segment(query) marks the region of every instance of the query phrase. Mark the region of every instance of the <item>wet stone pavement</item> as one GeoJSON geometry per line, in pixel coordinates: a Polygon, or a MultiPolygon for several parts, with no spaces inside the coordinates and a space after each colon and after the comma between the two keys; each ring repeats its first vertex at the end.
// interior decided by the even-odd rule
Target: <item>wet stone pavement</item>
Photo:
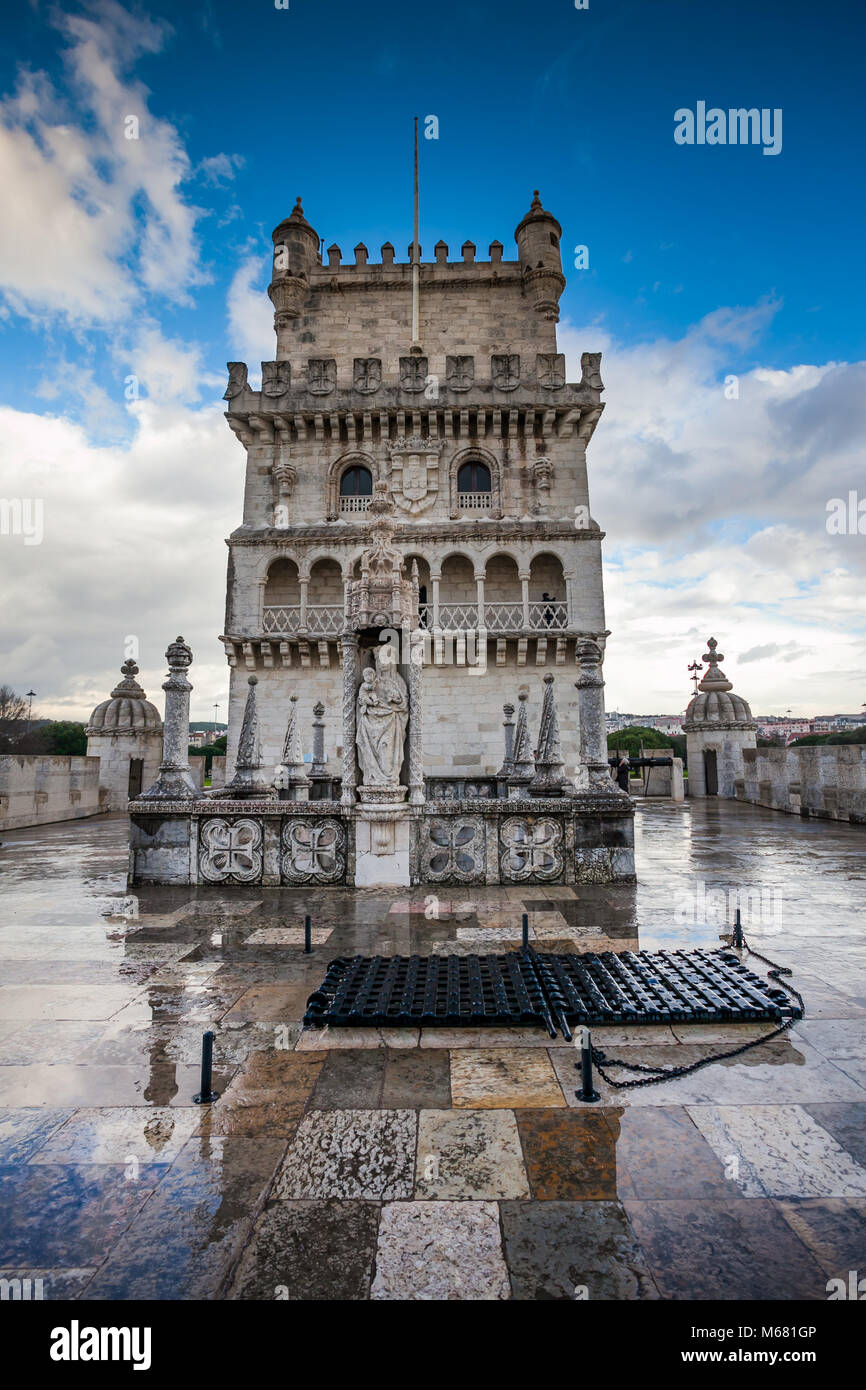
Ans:
{"type": "MultiPolygon", "coordinates": [[[[42,1278],[48,1299],[826,1299],[827,1281],[866,1268],[866,960],[862,912],[866,834],[855,827],[797,820],[753,807],[712,802],[695,806],[638,805],[636,887],[591,886],[397,892],[150,888],[126,895],[126,821],[119,817],[6,833],[0,853],[0,1277],[42,1278]],[[539,1029],[301,1030],[304,1005],[332,957],[346,953],[485,952],[519,945],[521,913],[528,911],[533,939],[552,951],[714,946],[737,890],[748,890],[743,917],[751,944],[793,968],[808,1015],[783,1037],[665,1084],[622,1092],[599,1081],[600,1106],[578,1103],[574,1048],[539,1029]],[[201,1034],[215,1030],[216,1104],[195,1106],[201,1034]],[[301,951],[304,912],[315,922],[313,955],[301,951]]],[[[763,1024],[595,1029],[594,1040],[612,1056],[680,1066],[761,1034],[763,1024]]]]}

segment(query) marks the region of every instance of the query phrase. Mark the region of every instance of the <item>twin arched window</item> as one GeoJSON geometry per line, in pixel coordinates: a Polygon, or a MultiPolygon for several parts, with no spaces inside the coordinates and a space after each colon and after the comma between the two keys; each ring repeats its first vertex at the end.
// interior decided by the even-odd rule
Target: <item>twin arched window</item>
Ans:
{"type": "Polygon", "coordinates": [[[461,465],[457,474],[457,488],[458,494],[469,493],[491,493],[491,474],[489,468],[484,463],[474,460],[470,460],[461,465]]]}
{"type": "Polygon", "coordinates": [[[339,490],[341,497],[359,497],[372,496],[372,475],[369,469],[361,465],[352,465],[341,474],[339,490]]]}

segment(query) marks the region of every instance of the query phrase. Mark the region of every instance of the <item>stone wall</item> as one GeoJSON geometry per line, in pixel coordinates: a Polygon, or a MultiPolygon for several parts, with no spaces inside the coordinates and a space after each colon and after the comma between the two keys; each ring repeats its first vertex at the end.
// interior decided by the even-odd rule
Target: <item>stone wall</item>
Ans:
{"type": "Polygon", "coordinates": [[[103,809],[100,802],[100,759],[93,757],[77,756],[73,757],[20,755],[1,755],[0,760],[0,831],[32,826],[91,816],[103,809]]]}
{"type": "MultiPolygon", "coordinates": [[[[425,666],[422,680],[424,773],[431,775],[494,775],[504,758],[503,703],[517,704],[517,692],[524,684],[529,688],[528,714],[532,746],[538,733],[545,670],[553,671],[563,756],[568,776],[573,777],[579,753],[577,672],[573,656],[573,644],[569,644],[569,662],[557,668],[551,649],[542,668],[533,663],[518,667],[515,646],[510,643],[505,666],[496,666],[496,642],[489,642],[487,669],[465,665],[425,666]]],[[[336,644],[331,644],[331,666],[323,669],[317,662],[306,669],[257,669],[257,700],[262,757],[267,768],[277,767],[286,731],[290,695],[297,693],[303,754],[311,755],[313,706],[320,700],[325,706],[324,744],[328,771],[340,775],[342,750],[342,672],[337,663],[336,644]]],[[[229,777],[233,770],[241,721],[248,690],[248,671],[239,665],[231,671],[228,757],[229,777]]]]}
{"type": "Polygon", "coordinates": [[[765,747],[743,750],[744,775],[735,782],[736,799],[802,816],[843,820],[856,824],[866,824],[866,745],[814,745],[797,748],[765,747]]]}
{"type": "MultiPolygon", "coordinates": [[[[130,816],[130,882],[203,883],[223,885],[324,886],[395,881],[377,875],[370,826],[361,815],[334,803],[239,802],[211,801],[132,806],[130,816]]],[[[634,881],[633,804],[626,798],[589,795],[571,798],[433,803],[408,810],[398,820],[407,859],[406,884],[535,884],[634,881]]],[[[391,874],[394,865],[389,861],[382,871],[391,874]]]]}
{"type": "Polygon", "coordinates": [[[146,790],[156,778],[162,755],[162,731],[158,729],[149,731],[122,731],[111,733],[104,731],[89,736],[87,744],[88,757],[98,758],[100,764],[99,783],[101,791],[101,807],[106,810],[125,810],[129,797],[130,762],[135,757],[143,761],[141,788],[146,790]]]}

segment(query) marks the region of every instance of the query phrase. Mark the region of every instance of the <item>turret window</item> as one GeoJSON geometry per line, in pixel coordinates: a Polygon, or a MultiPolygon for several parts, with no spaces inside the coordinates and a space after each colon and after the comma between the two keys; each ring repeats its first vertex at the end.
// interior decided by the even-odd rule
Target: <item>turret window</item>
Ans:
{"type": "Polygon", "coordinates": [[[491,493],[491,474],[489,469],[484,463],[472,460],[465,463],[459,468],[457,478],[457,488],[458,494],[471,493],[491,493]]]}

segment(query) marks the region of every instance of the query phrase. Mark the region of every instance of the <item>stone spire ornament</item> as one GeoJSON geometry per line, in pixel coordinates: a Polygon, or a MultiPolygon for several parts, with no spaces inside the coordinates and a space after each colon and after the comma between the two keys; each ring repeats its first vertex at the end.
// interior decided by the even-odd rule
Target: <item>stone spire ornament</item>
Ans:
{"type": "Polygon", "coordinates": [[[513,718],[515,708],[513,704],[507,702],[503,707],[504,718],[503,723],[505,746],[505,753],[503,763],[496,776],[498,780],[507,780],[514,769],[514,738],[515,730],[513,718]]]}
{"type": "Polygon", "coordinates": [[[239,740],[234,776],[222,792],[222,797],[229,799],[270,799],[273,794],[271,785],[265,777],[260,753],[258,733],[258,715],[256,697],[257,677],[251,674],[239,740]]]}
{"type": "Polygon", "coordinates": [[[281,761],[276,770],[274,784],[280,800],[300,801],[309,799],[310,782],[305,770],[297,709],[298,695],[293,693],[290,699],[290,710],[281,761]]]}
{"type": "MultiPolygon", "coordinates": [[[[190,800],[199,796],[188,762],[190,696],[193,688],[186,675],[193,659],[191,649],[179,635],[165,652],[169,669],[168,676],[162,687],[166,696],[163,735],[163,756],[156,781],[141,796],[148,800],[190,800]]],[[[138,668],[129,662],[124,665],[135,670],[124,670],[124,676],[139,688],[133,680],[138,668]]]]}
{"type": "Polygon", "coordinates": [[[559,728],[553,690],[554,676],[549,673],[544,676],[544,689],[535,773],[529,786],[529,793],[533,796],[562,796],[565,785],[564,765],[561,753],[559,728]]]}
{"type": "Polygon", "coordinates": [[[707,664],[708,668],[699,683],[698,689],[706,692],[713,691],[729,691],[734,687],[720,668],[719,663],[725,659],[724,654],[717,652],[718,643],[716,639],[712,637],[707,642],[708,650],[702,657],[702,661],[707,664]]]}
{"type": "Polygon", "coordinates": [[[528,691],[521,690],[518,696],[519,706],[513,746],[513,769],[508,778],[509,793],[510,797],[521,796],[523,787],[527,787],[535,775],[535,767],[529,735],[527,709],[528,691]]]}
{"type": "Polygon", "coordinates": [[[324,719],[325,709],[323,702],[319,701],[313,706],[312,733],[312,755],[311,776],[318,776],[323,777],[327,775],[327,760],[324,750],[324,731],[325,723],[324,719]]]}

